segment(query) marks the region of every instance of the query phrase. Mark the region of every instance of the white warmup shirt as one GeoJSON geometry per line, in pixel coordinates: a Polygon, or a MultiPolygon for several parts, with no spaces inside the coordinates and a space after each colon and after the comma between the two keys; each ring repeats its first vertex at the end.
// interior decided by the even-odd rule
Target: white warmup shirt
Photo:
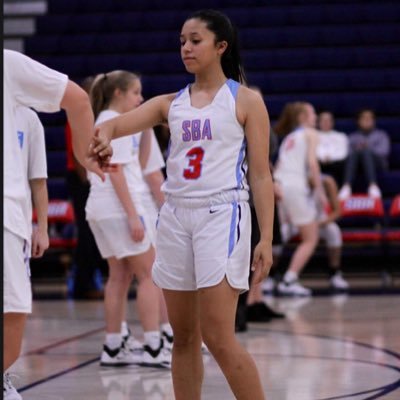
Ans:
{"type": "Polygon", "coordinates": [[[279,149],[278,161],[274,173],[274,178],[283,185],[288,184],[292,186],[308,187],[308,178],[307,155],[308,148],[305,131],[303,128],[299,128],[286,136],[279,149]]]}
{"type": "Polygon", "coordinates": [[[4,202],[3,206],[4,218],[4,228],[26,240],[30,240],[31,219],[26,220],[27,213],[26,208],[30,201],[26,188],[26,178],[24,172],[23,160],[17,134],[18,127],[15,115],[16,107],[20,105],[34,108],[38,111],[45,112],[56,112],[60,110],[60,104],[65,92],[68,81],[68,77],[41,64],[20,53],[9,50],[3,50],[3,57],[4,73],[3,77],[4,87],[4,102],[3,106],[4,118],[4,202]]]}
{"type": "MultiPolygon", "coordinates": [[[[165,167],[165,162],[154,131],[155,130],[151,130],[150,149],[149,156],[146,165],[142,170],[143,178],[143,184],[139,186],[136,191],[139,191],[144,194],[151,194],[150,188],[146,181],[145,176],[154,172],[160,170],[165,167]]],[[[133,152],[139,156],[140,144],[142,136],[142,133],[132,135],[133,152]]]]}
{"type": "Polygon", "coordinates": [[[151,145],[149,157],[145,167],[143,170],[143,173],[145,176],[149,174],[157,171],[160,170],[165,167],[165,162],[157,139],[155,134],[153,130],[151,132],[151,145]]]}
{"type": "MultiPolygon", "coordinates": [[[[106,178],[104,182],[94,173],[88,172],[88,178],[90,182],[90,191],[88,200],[86,206],[86,218],[89,220],[97,220],[107,219],[116,216],[123,216],[126,214],[122,205],[115,191],[109,176],[109,174],[105,174],[106,178]]],[[[140,192],[143,185],[143,177],[135,144],[138,138],[132,139],[136,135],[125,136],[111,141],[113,152],[111,163],[114,163],[123,165],[123,169],[129,191],[130,192],[136,208],[140,214],[141,210],[136,194],[140,192]]],[[[112,110],[103,110],[96,119],[96,125],[113,118],[120,114],[112,110]]]]}
{"type": "Polygon", "coordinates": [[[236,116],[236,95],[240,84],[230,79],[219,89],[211,103],[201,109],[191,106],[189,86],[182,90],[172,102],[169,110],[168,121],[171,134],[169,153],[167,160],[167,179],[161,188],[164,192],[176,196],[195,197],[210,196],[228,190],[248,190],[246,175],[247,170],[246,143],[244,131],[236,116]]]}
{"type": "Polygon", "coordinates": [[[39,118],[35,112],[29,108],[22,106],[17,106],[16,111],[17,135],[22,154],[24,168],[26,187],[29,199],[25,217],[29,222],[32,218],[32,214],[31,191],[29,181],[33,179],[47,179],[47,171],[46,152],[44,130],[39,118]]]}
{"type": "Polygon", "coordinates": [[[343,133],[334,130],[326,132],[319,131],[318,137],[319,139],[319,143],[317,147],[317,157],[319,161],[326,162],[326,161],[331,162],[339,161],[343,160],[347,157],[349,149],[349,141],[347,135],[343,133]]]}

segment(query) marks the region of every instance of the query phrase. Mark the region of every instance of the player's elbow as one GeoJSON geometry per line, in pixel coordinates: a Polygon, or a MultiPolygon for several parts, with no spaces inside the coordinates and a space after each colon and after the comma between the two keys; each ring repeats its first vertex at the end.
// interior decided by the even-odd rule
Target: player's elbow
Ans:
{"type": "Polygon", "coordinates": [[[72,81],[68,81],[68,83],[63,97],[61,103],[61,107],[67,111],[67,113],[79,110],[82,112],[84,110],[91,109],[91,106],[88,94],[85,91],[72,81]]]}

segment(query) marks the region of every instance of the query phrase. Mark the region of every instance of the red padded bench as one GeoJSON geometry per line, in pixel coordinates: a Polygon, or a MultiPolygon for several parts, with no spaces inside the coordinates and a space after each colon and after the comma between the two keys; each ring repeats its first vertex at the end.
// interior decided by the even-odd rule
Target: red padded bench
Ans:
{"type": "MultiPolygon", "coordinates": [[[[76,237],[69,238],[65,238],[60,235],[57,231],[57,225],[75,224],[74,212],[72,204],[68,201],[64,200],[49,200],[48,213],[49,234],[50,248],[55,248],[59,249],[63,248],[70,249],[76,247],[77,241],[76,237]]],[[[36,210],[33,210],[33,222],[36,222],[37,220],[36,210]]]]}
{"type": "Polygon", "coordinates": [[[344,243],[370,242],[381,243],[383,238],[382,227],[382,223],[384,216],[384,209],[382,200],[369,197],[366,195],[356,194],[341,202],[341,214],[342,212],[341,223],[347,223],[345,219],[355,221],[355,227],[341,227],[342,235],[344,243]],[[360,223],[370,224],[368,226],[357,226],[360,223]]]}

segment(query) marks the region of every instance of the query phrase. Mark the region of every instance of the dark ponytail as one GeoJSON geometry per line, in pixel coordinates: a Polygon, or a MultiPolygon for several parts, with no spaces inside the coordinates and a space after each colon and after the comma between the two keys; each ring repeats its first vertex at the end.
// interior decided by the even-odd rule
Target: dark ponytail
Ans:
{"type": "Polygon", "coordinates": [[[243,84],[246,84],[246,79],[241,60],[239,47],[238,34],[236,29],[226,15],[218,11],[210,9],[196,11],[187,19],[198,19],[206,23],[207,29],[214,33],[216,37],[216,42],[226,41],[228,45],[221,59],[221,66],[226,77],[237,81],[243,84]]]}

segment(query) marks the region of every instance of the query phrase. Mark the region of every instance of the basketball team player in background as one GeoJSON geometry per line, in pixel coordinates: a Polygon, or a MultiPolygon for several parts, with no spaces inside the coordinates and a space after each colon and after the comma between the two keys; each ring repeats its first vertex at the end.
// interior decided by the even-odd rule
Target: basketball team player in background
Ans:
{"type": "MultiPolygon", "coordinates": [[[[3,305],[4,336],[3,347],[3,371],[7,371],[19,357],[26,318],[32,309],[32,296],[26,250],[30,240],[31,218],[27,219],[30,200],[27,190],[25,168],[17,134],[18,127],[15,110],[17,106],[31,107],[41,112],[55,112],[63,108],[66,112],[74,133],[73,146],[77,158],[86,168],[104,178],[103,170],[109,170],[107,163],[113,151],[108,139],[99,135],[95,138],[93,126],[94,119],[88,96],[79,86],[69,80],[67,76],[51,69],[15,51],[4,50],[3,54],[4,72],[3,76],[4,92],[4,184],[3,205],[4,211],[3,240],[4,250],[3,305]],[[95,146],[97,150],[95,155],[92,150],[95,146]]],[[[3,373],[3,395],[5,399],[17,400],[21,399],[9,378],[8,373],[3,373]]]]}
{"type": "Polygon", "coordinates": [[[267,111],[260,95],[240,84],[244,81],[235,29],[225,15],[213,10],[204,10],[192,14],[183,25],[180,36],[182,60],[187,70],[195,76],[194,83],[177,93],[158,96],[146,102],[136,109],[99,125],[100,133],[109,137],[120,137],[166,122],[171,132],[171,140],[167,165],[167,179],[163,187],[166,199],[159,216],[156,245],[156,259],[153,269],[153,280],[163,289],[174,334],[172,373],[176,400],[200,399],[203,371],[201,337],[222,369],[236,399],[264,399],[263,389],[254,361],[237,340],[234,332],[235,312],[239,293],[248,288],[251,222],[248,198],[247,169],[260,231],[260,241],[254,251],[253,267],[258,283],[266,276],[272,263],[272,234],[274,202],[272,180],[268,164],[269,120],[267,111]]]}
{"type": "Polygon", "coordinates": [[[37,221],[31,229],[31,240],[28,244],[29,256],[35,258],[43,256],[45,250],[49,247],[48,224],[48,202],[47,179],[47,170],[46,151],[44,129],[37,114],[30,108],[23,106],[16,107],[17,135],[23,158],[26,185],[28,196],[33,201],[28,203],[26,220],[32,219],[32,204],[36,210],[37,221]]]}
{"type": "MultiPolygon", "coordinates": [[[[102,257],[107,260],[109,267],[109,275],[105,288],[105,305],[106,335],[101,360],[101,366],[117,366],[135,364],[150,366],[170,367],[171,353],[165,349],[160,330],[160,304],[161,290],[152,282],[151,271],[155,256],[152,240],[154,230],[141,200],[144,183],[137,147],[133,145],[135,139],[131,135],[111,141],[114,151],[112,163],[118,166],[115,172],[106,175],[106,179],[103,183],[96,175],[89,173],[90,191],[86,206],[86,216],[102,257]],[[137,304],[139,317],[144,333],[144,346],[141,352],[141,345],[131,335],[126,322],[127,295],[134,275],[138,281],[137,296],[137,304]]],[[[90,97],[97,125],[139,106],[143,102],[141,81],[137,75],[127,71],[114,71],[96,76],[90,91],[90,97]]],[[[151,131],[147,130],[139,134],[141,147],[147,159],[150,150],[151,140],[151,131]]]]}
{"type": "MultiPolygon", "coordinates": [[[[340,204],[338,196],[338,188],[334,178],[328,175],[322,174],[322,184],[328,200],[328,205],[325,209],[316,197],[317,217],[319,228],[319,235],[326,245],[328,260],[328,269],[330,285],[333,290],[343,291],[349,289],[349,283],[343,278],[341,262],[342,248],[342,234],[339,226],[335,221],[340,217],[341,213],[340,204]]],[[[283,241],[287,242],[299,233],[297,228],[291,224],[290,218],[285,214],[283,206],[281,209],[281,232],[283,241]]]]}
{"type": "Polygon", "coordinates": [[[289,267],[278,286],[278,292],[282,294],[306,296],[311,295],[311,290],[301,285],[298,280],[299,275],[312,255],[319,240],[316,198],[324,209],[328,203],[322,184],[321,176],[316,154],[318,135],[315,129],[316,123],[316,114],[312,105],[304,102],[295,102],[286,104],[274,129],[277,134],[285,137],[280,147],[274,174],[274,178],[281,190],[279,206],[283,208],[291,224],[297,228],[300,234],[300,243],[297,247],[290,261],[289,267]]]}

